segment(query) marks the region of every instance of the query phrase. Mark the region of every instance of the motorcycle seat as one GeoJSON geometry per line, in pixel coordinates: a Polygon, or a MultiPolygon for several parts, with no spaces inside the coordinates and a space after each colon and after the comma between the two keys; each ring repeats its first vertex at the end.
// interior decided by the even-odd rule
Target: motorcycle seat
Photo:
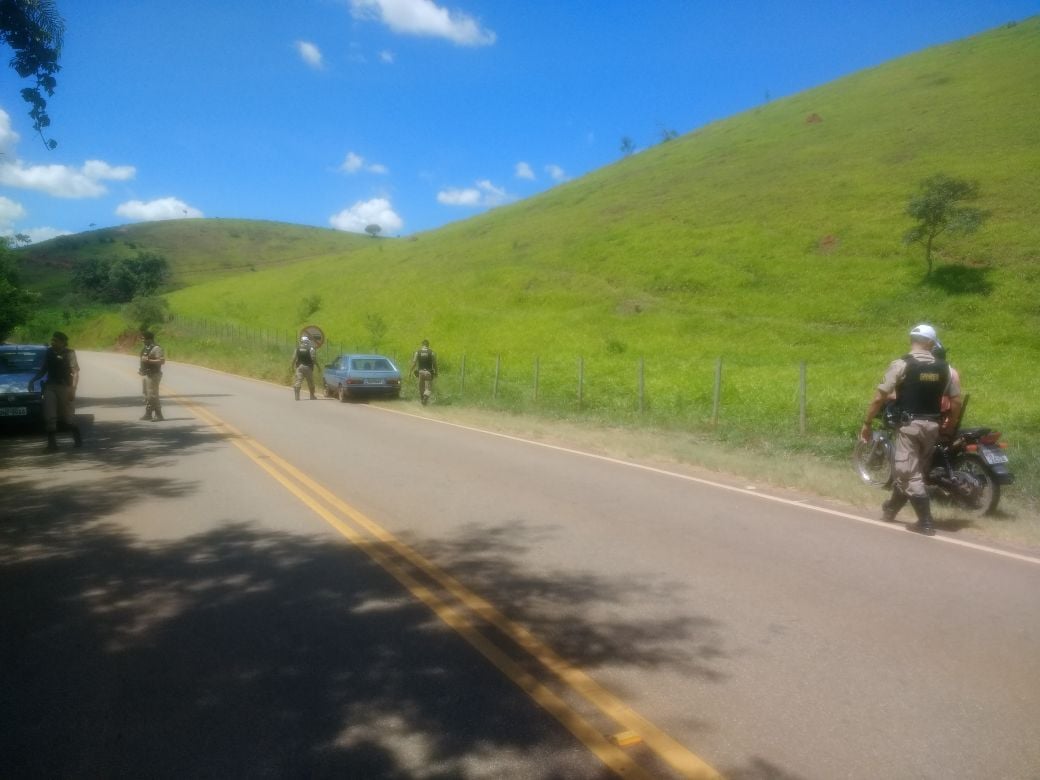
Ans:
{"type": "Polygon", "coordinates": [[[958,435],[966,439],[973,440],[981,439],[984,436],[990,433],[992,429],[984,427],[977,427],[975,428],[966,428],[958,430],[958,435]]]}

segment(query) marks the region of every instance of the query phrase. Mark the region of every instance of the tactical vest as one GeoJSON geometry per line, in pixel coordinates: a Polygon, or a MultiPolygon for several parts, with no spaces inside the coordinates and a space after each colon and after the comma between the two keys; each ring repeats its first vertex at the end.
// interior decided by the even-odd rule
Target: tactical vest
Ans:
{"type": "Polygon", "coordinates": [[[154,344],[145,346],[142,351],[140,356],[141,360],[141,373],[149,375],[160,373],[162,367],[151,363],[145,363],[144,360],[151,357],[151,352],[155,345],[154,344]]]}
{"type": "Polygon", "coordinates": [[[919,362],[909,353],[903,358],[906,362],[906,371],[903,381],[897,390],[897,400],[900,408],[910,415],[939,418],[941,410],[941,400],[950,379],[950,368],[945,362],[937,360],[931,363],[919,362]]]}
{"type": "Polygon", "coordinates": [[[417,353],[416,361],[418,369],[431,371],[433,367],[433,351],[427,347],[423,347],[417,353]]]}
{"type": "Polygon", "coordinates": [[[297,348],[296,356],[297,364],[305,366],[313,366],[313,360],[310,348],[302,346],[297,348]]]}
{"type": "Polygon", "coordinates": [[[50,384],[67,386],[71,386],[71,368],[68,357],[70,353],[69,349],[58,352],[49,347],[46,353],[47,381],[50,384]]]}

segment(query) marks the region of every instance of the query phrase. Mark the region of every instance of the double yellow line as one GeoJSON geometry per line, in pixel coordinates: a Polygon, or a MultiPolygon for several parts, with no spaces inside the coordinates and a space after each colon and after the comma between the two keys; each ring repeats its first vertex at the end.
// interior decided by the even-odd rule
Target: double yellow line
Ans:
{"type": "Polygon", "coordinates": [[[625,778],[649,778],[656,776],[637,762],[624,747],[641,743],[662,762],[681,777],[702,780],[721,777],[709,765],[559,655],[522,626],[504,616],[495,607],[444,572],[392,534],[268,448],[184,396],[169,396],[209,425],[229,437],[230,442],[393,577],[581,741],[609,768],[625,778]],[[492,627],[562,684],[561,692],[554,691],[481,631],[492,627]],[[577,695],[621,729],[613,734],[605,734],[562,697],[577,695]]]}

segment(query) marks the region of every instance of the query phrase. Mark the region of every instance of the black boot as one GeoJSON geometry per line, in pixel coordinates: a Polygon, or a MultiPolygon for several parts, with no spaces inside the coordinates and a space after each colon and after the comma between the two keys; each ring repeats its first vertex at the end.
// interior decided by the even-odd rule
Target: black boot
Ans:
{"type": "Polygon", "coordinates": [[[58,449],[56,436],[56,432],[48,432],[47,435],[48,442],[46,448],[46,452],[54,452],[58,449]]]}
{"type": "Polygon", "coordinates": [[[929,536],[935,536],[934,522],[930,510],[930,499],[926,496],[915,496],[910,498],[911,504],[918,518],[916,523],[909,527],[912,531],[929,536]]]}
{"type": "Polygon", "coordinates": [[[81,432],[78,426],[69,426],[73,437],[74,447],[78,448],[82,447],[82,437],[81,432]]]}
{"type": "Polygon", "coordinates": [[[897,514],[907,502],[908,496],[898,488],[894,488],[891,497],[882,504],[882,515],[881,519],[885,522],[894,522],[897,514]]]}

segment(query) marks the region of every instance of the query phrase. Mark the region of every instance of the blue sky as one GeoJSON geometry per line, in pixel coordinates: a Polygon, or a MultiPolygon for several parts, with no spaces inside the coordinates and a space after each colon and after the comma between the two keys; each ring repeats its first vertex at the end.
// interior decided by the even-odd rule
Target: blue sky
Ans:
{"type": "Polygon", "coordinates": [[[22,232],[36,239],[153,219],[204,217],[263,219],[362,232],[367,224],[380,223],[384,234],[409,236],[545,190],[618,160],[623,136],[642,148],[658,143],[666,130],[684,134],[706,124],[915,51],[1040,13],[1040,0],[771,1],[611,0],[56,0],[67,26],[57,91],[48,104],[58,148],[49,152],[33,130],[18,91],[25,85],[9,68],[0,68],[0,233],[22,232]]]}

